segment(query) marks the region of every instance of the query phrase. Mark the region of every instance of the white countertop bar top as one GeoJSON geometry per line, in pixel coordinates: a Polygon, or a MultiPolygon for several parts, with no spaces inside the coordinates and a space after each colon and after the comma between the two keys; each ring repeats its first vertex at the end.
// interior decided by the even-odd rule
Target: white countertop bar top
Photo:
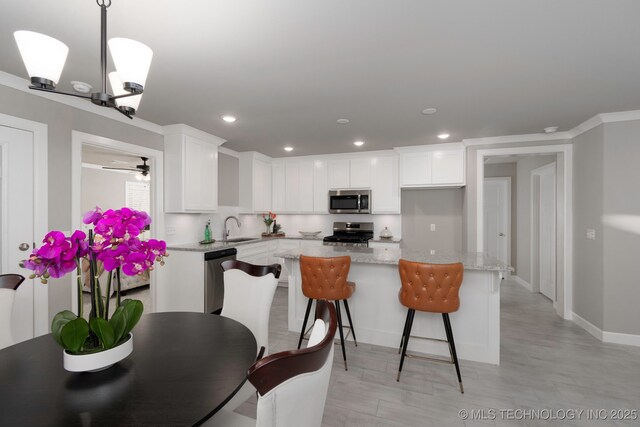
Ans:
{"type": "Polygon", "coordinates": [[[209,252],[221,249],[231,248],[243,245],[270,241],[276,239],[291,239],[300,240],[323,241],[324,236],[305,237],[300,235],[293,235],[289,236],[261,237],[249,236],[237,237],[241,238],[251,239],[240,242],[232,242],[234,241],[227,242],[220,240],[213,243],[205,244],[201,244],[197,242],[181,244],[171,244],[167,245],[167,250],[189,251],[196,252],[209,252]]]}
{"type": "Polygon", "coordinates": [[[323,257],[351,256],[352,263],[373,264],[384,264],[397,265],[400,258],[411,261],[425,263],[444,264],[462,262],[465,268],[471,270],[494,271],[512,271],[513,268],[494,258],[483,253],[463,252],[444,254],[431,254],[427,251],[392,248],[354,248],[338,246],[322,246],[305,248],[301,250],[276,252],[274,256],[286,259],[299,259],[300,255],[323,257]]]}

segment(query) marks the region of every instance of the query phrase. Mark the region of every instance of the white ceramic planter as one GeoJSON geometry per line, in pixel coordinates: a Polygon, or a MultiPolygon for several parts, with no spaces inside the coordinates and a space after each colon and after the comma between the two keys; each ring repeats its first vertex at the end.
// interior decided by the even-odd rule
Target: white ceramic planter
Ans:
{"type": "Polygon", "coordinates": [[[63,349],[63,359],[64,369],[71,372],[97,372],[108,368],[131,354],[133,349],[133,335],[130,333],[127,341],[113,348],[92,354],[76,355],[69,354],[63,349]]]}

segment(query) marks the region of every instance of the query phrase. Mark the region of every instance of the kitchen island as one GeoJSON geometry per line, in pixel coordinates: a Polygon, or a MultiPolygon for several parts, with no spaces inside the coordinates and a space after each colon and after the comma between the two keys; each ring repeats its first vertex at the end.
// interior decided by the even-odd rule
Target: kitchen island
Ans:
{"type": "MultiPolygon", "coordinates": [[[[400,280],[397,267],[399,259],[429,263],[447,263],[462,262],[464,266],[464,277],[460,292],[460,309],[450,315],[459,358],[498,365],[500,360],[500,273],[511,270],[509,266],[492,257],[479,253],[463,253],[431,255],[424,251],[390,248],[355,248],[336,246],[307,247],[294,251],[276,252],[275,256],[284,258],[286,267],[289,272],[288,301],[288,330],[300,333],[308,299],[302,294],[299,261],[300,255],[323,257],[350,256],[352,261],[348,279],[356,283],[356,291],[348,301],[358,342],[398,348],[407,310],[399,301],[400,280]]],[[[417,312],[411,336],[445,338],[442,316],[438,314],[417,312]]],[[[409,351],[449,356],[446,344],[412,338],[409,343],[409,351]]]]}

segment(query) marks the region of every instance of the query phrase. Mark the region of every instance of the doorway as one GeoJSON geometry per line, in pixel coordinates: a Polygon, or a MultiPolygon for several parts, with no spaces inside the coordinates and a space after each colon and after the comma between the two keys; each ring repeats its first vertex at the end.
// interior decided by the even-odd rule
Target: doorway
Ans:
{"type": "MultiPolygon", "coordinates": [[[[73,223],[74,229],[81,229],[83,209],[89,206],[83,202],[83,179],[85,185],[106,185],[103,191],[109,193],[107,197],[109,206],[99,206],[104,209],[113,208],[117,209],[128,204],[136,210],[145,210],[145,206],[149,206],[146,210],[151,216],[153,221],[144,238],[164,239],[163,181],[163,152],[145,147],[74,131],[72,137],[72,170],[73,177],[72,200],[73,223]],[[147,173],[143,175],[143,165],[148,166],[147,173]],[[109,175],[105,184],[105,178],[99,175],[109,175]],[[91,176],[91,183],[87,180],[91,176]]],[[[149,285],[146,295],[136,294],[136,298],[146,300],[145,307],[146,314],[155,311],[156,303],[155,291],[156,275],[155,271],[151,271],[148,278],[126,278],[123,282],[123,288],[133,292],[147,291],[146,285],[149,285]]],[[[77,287],[71,286],[71,301],[77,301],[77,287]]],[[[90,190],[85,188],[85,198],[90,190]]]]}
{"type": "Polygon", "coordinates": [[[511,263],[511,181],[511,177],[495,177],[491,178],[485,178],[484,185],[484,227],[485,231],[484,252],[511,266],[511,263]]]}
{"type": "Polygon", "coordinates": [[[515,261],[516,272],[512,277],[519,283],[533,291],[533,284],[537,285],[535,291],[540,291],[540,277],[545,276],[543,287],[545,296],[551,296],[557,313],[563,318],[570,319],[572,314],[572,147],[569,143],[559,145],[482,149],[476,152],[476,182],[474,186],[476,194],[476,246],[478,251],[485,251],[485,199],[484,195],[485,163],[489,159],[496,156],[503,157],[502,161],[506,162],[509,158],[519,164],[522,158],[529,167],[525,174],[517,173],[517,188],[521,191],[522,183],[526,183],[526,189],[513,196],[517,201],[517,236],[513,236],[512,252],[517,253],[517,261],[512,256],[512,266],[515,261]],[[549,175],[535,175],[536,185],[545,187],[541,196],[546,202],[546,212],[555,212],[538,218],[533,205],[537,200],[532,201],[533,193],[530,188],[530,171],[556,161],[543,171],[555,170],[555,180],[549,175]],[[536,231],[532,231],[532,225],[538,224],[536,231]],[[540,230],[546,233],[541,235],[540,230]]]}
{"type": "Polygon", "coordinates": [[[19,287],[13,304],[12,323],[13,340],[20,342],[48,332],[48,288],[37,281],[29,278],[31,271],[19,267],[20,261],[27,258],[37,243],[47,232],[48,202],[47,169],[47,126],[39,123],[0,114],[0,273],[5,274],[20,274],[27,278],[19,287]]]}
{"type": "Polygon", "coordinates": [[[556,291],[556,163],[554,162],[531,171],[531,274],[533,290],[541,293],[555,303],[557,299],[556,291]]]}

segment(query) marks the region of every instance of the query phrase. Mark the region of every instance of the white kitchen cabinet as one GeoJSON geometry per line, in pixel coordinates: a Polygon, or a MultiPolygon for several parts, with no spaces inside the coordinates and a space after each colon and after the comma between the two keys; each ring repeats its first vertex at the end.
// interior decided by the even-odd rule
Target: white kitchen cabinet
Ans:
{"type": "Polygon", "coordinates": [[[347,159],[333,159],[327,161],[328,179],[329,189],[341,189],[350,188],[350,161],[347,159]]]}
{"type": "Polygon", "coordinates": [[[174,125],[165,127],[166,131],[164,142],[164,168],[165,212],[208,212],[217,210],[218,180],[218,147],[224,140],[183,125],[174,125]]]}
{"type": "Polygon", "coordinates": [[[374,158],[358,158],[349,160],[349,174],[350,172],[349,188],[372,188],[372,179],[374,158]]]}
{"type": "Polygon", "coordinates": [[[396,214],[400,213],[400,192],[398,172],[398,156],[379,156],[372,159],[372,213],[376,214],[387,213],[392,213],[396,214]]]}
{"type": "Polygon", "coordinates": [[[279,194],[281,189],[274,190],[274,194],[278,193],[276,197],[284,199],[284,205],[282,209],[276,209],[274,204],[274,211],[281,213],[312,213],[314,210],[314,165],[312,161],[284,161],[284,184],[282,188],[283,194],[279,194]]]}
{"type": "Polygon", "coordinates": [[[327,162],[324,160],[314,160],[313,177],[313,213],[328,214],[328,189],[329,191],[328,179],[327,162]]]}
{"type": "Polygon", "coordinates": [[[269,241],[259,241],[261,242],[239,245],[236,247],[237,251],[236,259],[257,265],[265,265],[269,264],[269,253],[268,249],[269,241]]]}
{"type": "Polygon", "coordinates": [[[464,150],[449,150],[447,151],[436,151],[432,153],[431,180],[432,184],[457,184],[459,183],[464,184],[464,150]]]}
{"type": "Polygon", "coordinates": [[[239,154],[239,193],[240,211],[243,213],[262,213],[272,210],[272,170],[271,159],[268,157],[256,152],[244,152],[239,154]]]}
{"type": "Polygon", "coordinates": [[[272,164],[272,199],[271,210],[277,213],[284,213],[286,210],[285,204],[286,184],[286,176],[285,163],[282,161],[277,161],[272,164]]]}
{"type": "Polygon", "coordinates": [[[400,155],[400,187],[405,188],[461,187],[465,185],[465,147],[460,143],[450,143],[416,147],[404,147],[396,148],[400,155]]]}

